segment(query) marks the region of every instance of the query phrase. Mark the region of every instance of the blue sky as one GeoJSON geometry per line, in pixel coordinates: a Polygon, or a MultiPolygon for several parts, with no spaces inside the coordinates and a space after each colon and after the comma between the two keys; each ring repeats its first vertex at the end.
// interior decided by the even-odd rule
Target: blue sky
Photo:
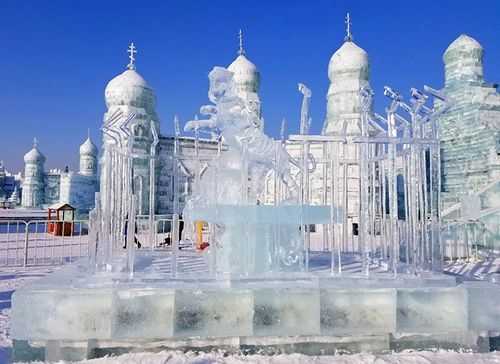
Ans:
{"type": "Polygon", "coordinates": [[[371,84],[376,93],[376,110],[383,111],[386,102],[380,95],[385,83],[405,93],[413,86],[420,87],[425,83],[439,89],[443,82],[442,54],[450,42],[463,32],[479,40],[485,49],[485,75],[489,82],[500,82],[500,1],[493,1],[336,1],[127,1],[59,1],[34,1],[0,0],[0,155],[9,170],[17,171],[23,167],[22,157],[31,147],[33,136],[38,137],[40,150],[47,156],[46,169],[69,165],[76,168],[78,160],[78,147],[85,138],[89,127],[94,141],[100,142],[99,129],[105,109],[103,94],[106,82],[124,70],[128,61],[126,49],[129,42],[134,41],[138,48],[137,69],[156,92],[162,133],[171,134],[173,114],[179,114],[182,124],[196,113],[200,105],[207,102],[207,74],[214,65],[226,66],[236,57],[238,28],[243,28],[247,55],[261,71],[261,94],[267,134],[278,136],[281,119],[287,117],[290,133],[297,132],[301,98],[296,83],[303,82],[312,89],[312,132],[320,132],[325,114],[325,97],[328,86],[327,69],[329,58],[343,42],[345,12],[351,12],[354,41],[368,52],[371,64],[371,84]]]}

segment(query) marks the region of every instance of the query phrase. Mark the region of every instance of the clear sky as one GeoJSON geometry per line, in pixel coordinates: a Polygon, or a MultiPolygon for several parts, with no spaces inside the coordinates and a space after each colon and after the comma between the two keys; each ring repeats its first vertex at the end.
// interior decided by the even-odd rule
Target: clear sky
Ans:
{"type": "Polygon", "coordinates": [[[351,12],[354,41],[368,52],[371,64],[371,84],[377,95],[375,108],[383,112],[386,102],[380,94],[386,84],[406,94],[411,86],[422,87],[425,83],[439,89],[443,82],[442,54],[450,42],[463,32],[479,40],[485,49],[485,77],[490,82],[500,82],[500,0],[472,1],[468,0],[372,1],[310,0],[296,1],[196,1],[192,0],[154,1],[0,0],[0,156],[10,171],[23,169],[22,157],[31,147],[33,136],[38,137],[40,150],[47,156],[46,168],[77,167],[79,146],[86,136],[88,127],[96,144],[100,144],[100,127],[105,107],[103,94],[106,83],[124,70],[128,61],[126,49],[129,42],[134,41],[138,48],[137,69],[156,92],[162,134],[171,134],[173,114],[179,114],[182,124],[196,113],[200,105],[207,102],[207,74],[214,65],[226,66],[236,57],[238,28],[244,29],[244,45],[248,58],[256,64],[261,73],[261,97],[267,133],[277,137],[281,118],[288,118],[290,133],[297,132],[301,97],[297,90],[297,82],[303,82],[312,89],[312,132],[320,132],[325,114],[325,97],[328,86],[327,67],[331,55],[342,44],[345,33],[344,17],[347,11],[351,12]]]}

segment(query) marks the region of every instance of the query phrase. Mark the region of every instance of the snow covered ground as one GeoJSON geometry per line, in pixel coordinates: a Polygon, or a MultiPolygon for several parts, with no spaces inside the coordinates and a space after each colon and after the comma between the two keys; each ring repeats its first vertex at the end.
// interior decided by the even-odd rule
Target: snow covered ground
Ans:
{"type": "Polygon", "coordinates": [[[93,364],[187,364],[242,364],[249,363],[272,364],[349,364],[472,364],[487,364],[500,363],[500,353],[487,353],[483,354],[473,353],[462,353],[442,351],[434,352],[427,351],[419,352],[408,352],[382,355],[364,354],[329,356],[307,356],[299,354],[292,354],[271,356],[253,355],[249,356],[231,355],[226,355],[222,352],[201,354],[166,351],[154,354],[148,353],[139,353],[127,354],[115,357],[110,357],[83,361],[78,363],[93,364]]]}
{"type": "MultiPolygon", "coordinates": [[[[393,363],[429,364],[434,363],[500,363],[500,353],[477,354],[449,352],[420,352],[379,355],[361,354],[351,355],[311,357],[297,354],[287,355],[280,355],[271,357],[255,355],[251,356],[238,356],[234,355],[226,356],[222,353],[197,354],[191,353],[164,352],[156,354],[145,353],[141,354],[128,354],[117,357],[104,358],[86,361],[84,363],[100,364],[123,363],[139,363],[143,364],[156,363],[191,363],[195,364],[214,363],[291,363],[340,363],[344,364],[357,363],[372,363],[376,364],[393,363]]],[[[12,293],[18,288],[27,283],[37,279],[59,268],[60,267],[24,267],[0,268],[0,364],[7,363],[12,344],[9,335],[9,318],[12,293]]],[[[500,277],[500,257],[495,260],[472,262],[457,262],[446,267],[447,272],[458,276],[462,279],[483,279],[487,276],[494,277],[500,277]]],[[[197,270],[202,269],[201,259],[191,259],[191,263],[187,270],[197,270]]],[[[328,267],[328,263],[319,258],[312,270],[321,270],[328,267]]],[[[169,262],[158,262],[158,264],[165,264],[165,270],[170,266],[169,262]]]]}

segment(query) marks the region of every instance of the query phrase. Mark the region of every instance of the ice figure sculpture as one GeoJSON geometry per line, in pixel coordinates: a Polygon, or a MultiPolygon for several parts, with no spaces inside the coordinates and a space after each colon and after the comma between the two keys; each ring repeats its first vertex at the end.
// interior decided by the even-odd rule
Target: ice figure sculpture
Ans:
{"type": "Polygon", "coordinates": [[[277,148],[275,141],[263,133],[258,115],[236,92],[233,81],[233,73],[222,67],[215,67],[209,74],[210,86],[208,94],[210,100],[215,105],[205,105],[200,108],[200,113],[209,117],[204,120],[191,120],[185,126],[185,131],[191,131],[202,128],[218,130],[229,150],[223,162],[228,166],[237,166],[241,169],[244,165],[248,165],[250,185],[249,189],[249,195],[234,191],[234,186],[229,186],[226,182],[224,187],[233,192],[226,198],[228,203],[243,202],[255,202],[259,199],[263,188],[262,179],[270,169],[274,170],[289,187],[297,187],[290,176],[289,157],[284,148],[277,148]]]}
{"type": "Polygon", "coordinates": [[[211,222],[213,242],[212,251],[216,252],[213,256],[212,266],[220,273],[252,274],[280,270],[300,270],[303,263],[303,245],[299,226],[304,225],[314,212],[318,214],[317,218],[328,220],[328,209],[321,210],[297,204],[297,186],[290,174],[290,157],[281,143],[275,141],[263,133],[258,116],[235,91],[233,80],[233,73],[221,67],[214,67],[209,76],[210,85],[208,96],[213,105],[202,106],[200,112],[206,119],[189,121],[185,126],[185,130],[198,132],[202,128],[218,131],[228,150],[201,172],[195,180],[194,192],[187,202],[183,216],[188,227],[198,220],[211,222]],[[281,206],[267,206],[260,204],[264,185],[263,181],[270,171],[274,172],[286,187],[288,197],[281,206]]]}

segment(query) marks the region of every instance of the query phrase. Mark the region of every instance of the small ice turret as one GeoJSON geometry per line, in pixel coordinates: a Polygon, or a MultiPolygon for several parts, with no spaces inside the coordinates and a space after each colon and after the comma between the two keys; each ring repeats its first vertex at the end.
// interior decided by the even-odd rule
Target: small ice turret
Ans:
{"type": "Polygon", "coordinates": [[[331,56],[328,68],[328,75],[330,84],[327,95],[327,111],[322,134],[327,135],[343,133],[344,124],[346,133],[352,135],[360,134],[361,102],[359,94],[359,90],[364,87],[369,87],[369,65],[368,54],[361,48],[353,42],[349,13],[346,18],[347,30],[344,44],[331,56]]]}
{"type": "Polygon", "coordinates": [[[458,82],[463,82],[481,84],[484,82],[483,75],[483,48],[480,43],[471,37],[464,34],[462,34],[454,41],[448,47],[443,55],[443,59],[445,67],[445,88],[458,82]]]}
{"type": "Polygon", "coordinates": [[[39,150],[37,141],[35,137],[33,147],[24,157],[25,167],[25,176],[23,184],[22,203],[22,207],[32,208],[39,207],[43,204],[44,194],[44,163],[46,159],[44,155],[39,150]]]}
{"type": "Polygon", "coordinates": [[[80,156],[80,174],[87,176],[97,176],[97,160],[98,152],[97,148],[90,138],[90,134],[82,145],[81,145],[79,150],[80,156]]]}

